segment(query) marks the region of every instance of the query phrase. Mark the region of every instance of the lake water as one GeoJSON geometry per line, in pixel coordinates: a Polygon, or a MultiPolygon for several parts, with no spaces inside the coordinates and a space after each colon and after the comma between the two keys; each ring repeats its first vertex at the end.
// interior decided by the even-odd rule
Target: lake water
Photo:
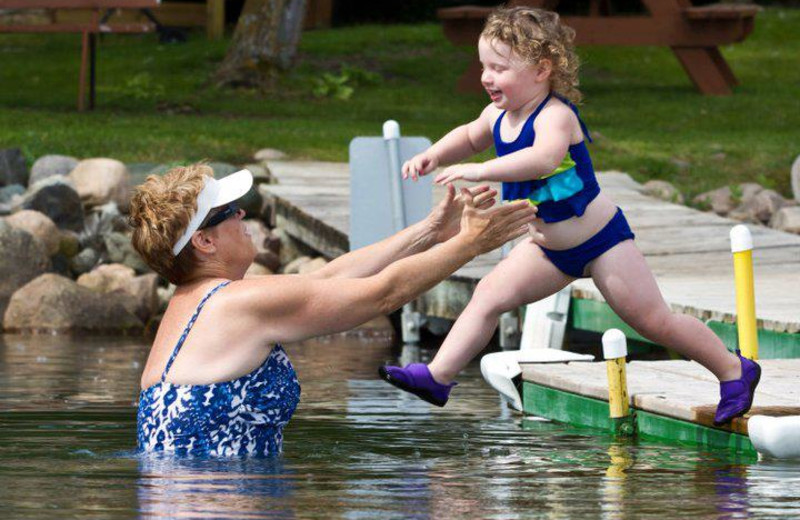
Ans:
{"type": "Polygon", "coordinates": [[[73,338],[46,336],[0,336],[0,518],[355,518],[555,518],[800,518],[800,463],[761,462],[729,453],[648,441],[618,442],[601,432],[530,419],[511,413],[481,378],[477,364],[468,367],[446,408],[440,409],[404,395],[376,378],[378,365],[397,361],[402,352],[386,341],[338,337],[287,346],[303,387],[302,403],[285,432],[284,456],[275,459],[237,461],[146,459],[135,456],[135,410],[139,377],[149,345],[141,338],[73,338]]]}

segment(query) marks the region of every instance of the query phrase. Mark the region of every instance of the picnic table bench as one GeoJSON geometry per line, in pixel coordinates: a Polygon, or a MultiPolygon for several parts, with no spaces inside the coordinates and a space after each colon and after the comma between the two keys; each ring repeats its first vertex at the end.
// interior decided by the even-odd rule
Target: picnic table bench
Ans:
{"type": "Polygon", "coordinates": [[[78,33],[82,35],[81,62],[79,75],[78,110],[82,112],[85,108],[87,67],[89,74],[89,110],[95,107],[96,54],[96,39],[98,34],[109,33],[143,33],[152,32],[161,28],[158,22],[149,10],[159,5],[161,0],[0,0],[0,9],[17,10],[37,9],[42,10],[81,10],[91,12],[86,22],[0,24],[0,32],[19,33],[78,33]],[[136,9],[142,11],[150,22],[142,23],[109,23],[110,17],[124,9],[136,9]]]}
{"type": "MultiPolygon", "coordinates": [[[[589,15],[563,16],[562,22],[576,30],[576,45],[646,45],[669,46],[698,90],[705,95],[729,95],[738,81],[719,50],[719,46],[743,41],[753,30],[755,17],[761,8],[751,4],[715,4],[703,6],[693,6],[690,0],[641,0],[649,14],[632,16],[610,15],[610,0],[591,0],[589,15]]],[[[442,23],[445,35],[451,42],[461,45],[475,45],[488,15],[494,8],[469,6],[438,9],[437,14],[442,23]]],[[[480,91],[480,64],[476,58],[458,82],[459,91],[480,91]]],[[[508,3],[515,6],[524,5],[554,10],[558,7],[558,0],[516,0],[508,3]]]]}

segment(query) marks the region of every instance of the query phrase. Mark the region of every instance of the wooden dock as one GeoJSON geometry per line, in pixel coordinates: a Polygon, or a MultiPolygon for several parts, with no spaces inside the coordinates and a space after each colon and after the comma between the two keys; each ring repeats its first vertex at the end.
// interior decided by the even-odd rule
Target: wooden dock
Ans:
{"type": "MultiPolygon", "coordinates": [[[[800,359],[786,360],[761,360],[762,378],[756,393],[752,409],[745,417],[736,419],[728,426],[721,428],[713,427],[713,417],[719,397],[719,386],[715,377],[698,363],[687,361],[667,361],[631,362],[627,364],[628,393],[634,417],[636,435],[718,448],[727,448],[755,455],[755,451],[748,437],[748,417],[755,415],[800,415],[800,359]]],[[[527,413],[570,424],[612,430],[608,412],[608,387],[605,362],[573,362],[560,364],[523,364],[523,404],[527,413]]]]}
{"type": "MultiPolygon", "coordinates": [[[[608,172],[597,175],[602,188],[624,211],[637,237],[636,242],[654,273],[666,301],[676,311],[694,316],[708,323],[730,348],[735,347],[735,297],[732,256],[730,252],[729,230],[739,222],[646,196],[639,184],[623,173],[608,172]]],[[[291,162],[270,162],[272,172],[279,184],[264,185],[263,190],[273,205],[276,223],[294,237],[330,259],[349,250],[349,172],[347,163],[291,162]]],[[[800,237],[753,224],[756,303],[761,358],[800,358],[800,237]]],[[[477,282],[499,261],[499,251],[475,259],[418,301],[420,311],[430,316],[455,319],[467,303],[477,282]]],[[[622,329],[629,338],[643,340],[612,313],[590,278],[573,282],[570,324],[574,328],[602,332],[613,327],[622,329]]],[[[440,200],[444,190],[436,186],[433,199],[440,200]]]]}

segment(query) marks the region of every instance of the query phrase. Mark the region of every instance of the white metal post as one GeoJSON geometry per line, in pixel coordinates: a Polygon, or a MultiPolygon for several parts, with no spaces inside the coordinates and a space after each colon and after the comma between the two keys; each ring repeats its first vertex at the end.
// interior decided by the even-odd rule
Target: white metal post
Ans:
{"type": "MultiPolygon", "coordinates": [[[[400,135],[399,124],[393,120],[387,120],[383,126],[383,137],[386,143],[390,169],[391,183],[392,212],[395,232],[399,232],[406,227],[406,223],[403,199],[403,191],[401,180],[400,135]]],[[[418,343],[420,339],[420,328],[422,320],[421,314],[415,311],[414,301],[404,305],[401,317],[402,339],[404,343],[418,343]]]]}

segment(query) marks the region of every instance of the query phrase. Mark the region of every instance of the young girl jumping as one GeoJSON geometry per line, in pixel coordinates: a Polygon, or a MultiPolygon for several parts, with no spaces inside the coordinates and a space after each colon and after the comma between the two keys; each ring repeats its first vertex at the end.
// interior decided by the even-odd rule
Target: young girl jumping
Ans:
{"type": "Polygon", "coordinates": [[[481,163],[456,164],[443,170],[435,179],[435,183],[501,181],[503,200],[527,199],[539,209],[531,238],[521,241],[478,285],[470,301],[429,365],[414,363],[403,368],[388,366],[379,369],[382,379],[435,405],[445,406],[456,375],[488,344],[502,313],[553,294],[578,278],[591,277],[611,308],[640,335],[702,364],[720,380],[721,396],[714,422],[720,425],[749,411],[760,376],[759,364],[729,352],[717,336],[697,318],[672,313],[663,299],[623,213],[599,188],[585,141],[592,141],[573,103],[580,101],[573,30],[561,24],[557,13],[532,8],[516,7],[492,12],[477,43],[483,69],[481,82],[492,100],[476,120],[454,129],[427,150],[403,164],[403,178],[429,174],[441,164],[453,164],[494,145],[498,158],[481,163]]]}

